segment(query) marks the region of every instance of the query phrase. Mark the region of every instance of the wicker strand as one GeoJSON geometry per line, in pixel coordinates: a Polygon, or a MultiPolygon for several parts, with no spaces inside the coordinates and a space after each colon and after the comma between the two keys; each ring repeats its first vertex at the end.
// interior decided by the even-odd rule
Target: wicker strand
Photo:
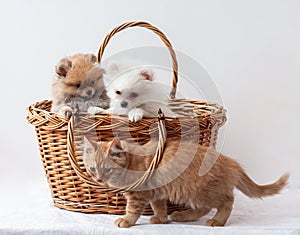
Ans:
{"type": "Polygon", "coordinates": [[[156,27],[146,22],[127,22],[115,28],[108,34],[107,34],[100,47],[98,53],[98,61],[100,64],[105,49],[108,43],[113,36],[117,33],[127,28],[134,27],[141,27],[146,28],[150,30],[159,36],[168,49],[172,59],[173,78],[172,81],[172,88],[169,95],[171,99],[175,98],[177,88],[178,76],[178,65],[176,55],[173,49],[172,45],[166,36],[156,27]]]}
{"type": "Polygon", "coordinates": [[[151,177],[154,171],[157,167],[161,160],[163,154],[166,141],[166,131],[164,121],[164,116],[161,110],[159,108],[158,115],[158,124],[159,136],[157,149],[153,159],[149,167],[142,177],[135,182],[129,185],[119,188],[106,188],[106,185],[100,183],[95,181],[90,177],[84,173],[78,164],[76,159],[74,139],[74,122],[77,117],[77,115],[72,116],[68,125],[67,146],[68,151],[68,155],[71,165],[79,178],[89,186],[100,189],[102,193],[122,193],[134,190],[141,185],[146,183],[151,177]]]}

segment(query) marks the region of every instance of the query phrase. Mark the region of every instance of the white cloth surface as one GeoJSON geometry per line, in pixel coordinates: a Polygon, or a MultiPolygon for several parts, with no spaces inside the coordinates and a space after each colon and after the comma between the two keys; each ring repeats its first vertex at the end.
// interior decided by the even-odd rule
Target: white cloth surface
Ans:
{"type": "Polygon", "coordinates": [[[10,235],[11,234],[26,234],[30,235],[41,234],[53,235],[64,234],[76,235],[88,234],[113,235],[117,234],[152,235],[160,234],[167,235],[174,235],[178,234],[182,235],[205,234],[211,235],[215,234],[230,235],[239,234],[252,235],[300,235],[300,189],[295,187],[284,190],[281,194],[261,200],[255,200],[248,198],[237,191],[235,193],[236,196],[233,211],[226,226],[213,228],[204,226],[205,220],[212,216],[215,211],[213,211],[208,215],[196,221],[187,223],[177,223],[169,221],[169,224],[157,225],[148,224],[150,216],[143,216],[138,220],[137,225],[130,228],[116,228],[112,222],[121,215],[89,214],[77,213],[57,208],[53,205],[49,190],[46,184],[31,184],[29,187],[25,185],[10,190],[10,195],[0,195],[1,202],[0,213],[0,234],[10,235]]]}

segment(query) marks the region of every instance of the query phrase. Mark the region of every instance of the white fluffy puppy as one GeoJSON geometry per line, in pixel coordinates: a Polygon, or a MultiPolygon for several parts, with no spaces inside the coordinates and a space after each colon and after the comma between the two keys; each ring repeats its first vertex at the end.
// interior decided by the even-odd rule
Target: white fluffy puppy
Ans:
{"type": "Polygon", "coordinates": [[[110,108],[106,111],[116,114],[127,114],[130,121],[136,122],[147,116],[156,116],[160,107],[166,116],[173,117],[174,113],[170,110],[167,104],[169,88],[165,85],[154,81],[155,75],[154,70],[148,66],[139,66],[119,62],[113,62],[108,65],[104,79],[107,91],[107,94],[110,98],[110,108]]]}

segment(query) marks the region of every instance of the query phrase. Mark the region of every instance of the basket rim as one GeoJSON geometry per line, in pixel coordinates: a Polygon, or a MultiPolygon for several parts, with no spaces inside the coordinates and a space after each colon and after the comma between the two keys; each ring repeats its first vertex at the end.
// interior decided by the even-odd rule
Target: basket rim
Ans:
{"type": "MultiPolygon", "coordinates": [[[[30,105],[27,109],[27,121],[36,127],[42,126],[44,130],[65,130],[67,129],[70,118],[66,118],[59,114],[49,111],[49,107],[52,103],[52,100],[43,100],[30,105]]],[[[165,117],[166,122],[174,122],[179,120],[181,122],[187,122],[190,120],[200,119],[204,120],[209,119],[214,119],[216,122],[215,127],[219,128],[223,126],[227,120],[226,113],[228,112],[222,106],[216,103],[201,101],[179,98],[180,99],[172,99],[172,101],[189,103],[196,106],[200,107],[203,112],[197,113],[193,116],[165,117]]],[[[131,125],[131,128],[138,128],[138,126],[146,125],[150,125],[154,122],[158,122],[158,117],[143,117],[142,121],[136,122],[130,122],[127,115],[122,115],[103,113],[95,114],[81,113],[80,116],[82,121],[88,123],[88,126],[85,127],[85,130],[91,130],[97,125],[101,123],[103,119],[107,119],[114,120],[115,123],[126,123],[131,125]]],[[[108,129],[111,129],[111,126],[107,126],[108,129]]],[[[103,130],[106,126],[102,126],[103,130]]]]}
{"type": "MultiPolygon", "coordinates": [[[[201,105],[204,109],[204,107],[208,107],[215,111],[216,112],[213,112],[209,113],[209,111],[198,114],[192,117],[186,116],[180,116],[180,119],[188,119],[198,117],[204,117],[209,115],[222,114],[226,114],[227,110],[222,106],[216,103],[212,102],[201,101],[190,99],[178,98],[174,98],[176,99],[172,99],[172,101],[179,101],[193,104],[198,103],[197,105],[199,106],[201,105]]],[[[45,100],[35,102],[27,107],[27,117],[34,112],[41,113],[52,116],[54,118],[58,118],[67,123],[69,122],[70,118],[66,118],[59,114],[42,108],[41,106],[50,105],[52,104],[52,100],[45,99],[45,100]]],[[[110,117],[120,119],[129,120],[127,116],[128,115],[122,115],[109,113],[105,113],[89,114],[85,112],[81,113],[92,118],[103,117],[110,117]]],[[[146,116],[140,121],[147,120],[152,120],[150,119],[158,120],[157,116],[146,116]]],[[[178,119],[178,117],[170,117],[166,116],[165,119],[169,119],[171,120],[178,119]]]]}

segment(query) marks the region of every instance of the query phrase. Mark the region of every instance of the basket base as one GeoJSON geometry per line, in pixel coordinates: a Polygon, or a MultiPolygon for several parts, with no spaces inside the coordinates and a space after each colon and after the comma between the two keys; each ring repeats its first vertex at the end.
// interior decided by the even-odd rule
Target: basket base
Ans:
{"type": "MultiPolygon", "coordinates": [[[[123,206],[109,207],[108,206],[94,203],[92,204],[84,204],[65,201],[58,200],[54,200],[54,204],[56,207],[70,211],[77,212],[92,214],[108,214],[121,215],[125,214],[126,210],[126,205],[123,206]]],[[[178,205],[174,205],[170,203],[168,203],[168,205],[167,209],[168,215],[175,211],[182,211],[188,209],[188,208],[178,205]]],[[[152,208],[149,206],[147,206],[142,214],[143,215],[152,215],[154,214],[152,208]]]]}

